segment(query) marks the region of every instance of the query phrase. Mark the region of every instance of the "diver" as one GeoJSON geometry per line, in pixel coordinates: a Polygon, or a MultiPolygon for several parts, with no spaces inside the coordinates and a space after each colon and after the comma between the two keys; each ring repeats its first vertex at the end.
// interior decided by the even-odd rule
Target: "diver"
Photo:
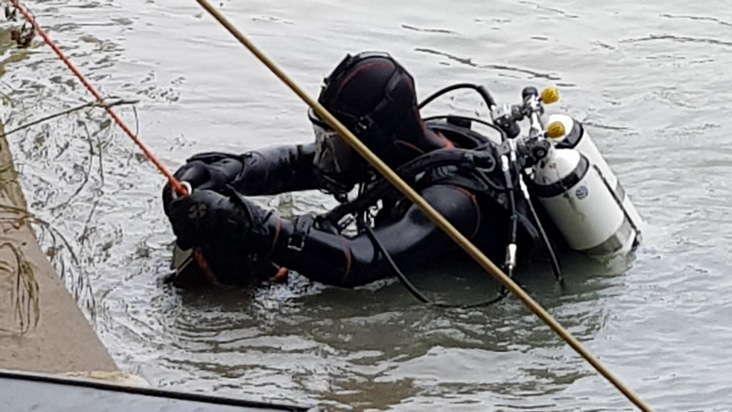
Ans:
{"type": "MultiPolygon", "coordinates": [[[[315,281],[339,287],[354,287],[392,276],[400,270],[411,275],[420,268],[454,253],[458,246],[415,206],[388,183],[335,132],[310,110],[309,117],[315,132],[315,143],[251,151],[242,155],[212,152],[194,155],[174,175],[193,189],[190,195],[177,197],[168,184],[163,191],[163,205],[181,249],[194,251],[189,261],[196,279],[224,285],[244,285],[268,280],[284,267],[315,281]],[[290,219],[282,218],[274,211],[261,208],[246,197],[316,189],[334,195],[342,204],[322,216],[305,215],[290,219]],[[348,197],[358,187],[354,200],[348,197]]],[[[545,255],[546,242],[540,235],[526,200],[513,194],[519,185],[500,167],[501,145],[470,129],[463,119],[426,122],[420,116],[413,77],[388,54],[368,52],[346,57],[325,80],[317,100],[371,150],[410,184],[425,200],[494,261],[503,261],[508,243],[519,244],[522,259],[545,255]]],[[[184,286],[192,281],[179,271],[172,283],[184,286]]]]}

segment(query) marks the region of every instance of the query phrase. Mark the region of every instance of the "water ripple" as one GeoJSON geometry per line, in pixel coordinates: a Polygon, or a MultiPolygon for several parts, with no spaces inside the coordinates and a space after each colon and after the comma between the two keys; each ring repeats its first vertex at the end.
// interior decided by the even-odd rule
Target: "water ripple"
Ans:
{"type": "Polygon", "coordinates": [[[707,22],[711,22],[716,23],[723,26],[732,27],[732,23],[715,17],[702,16],[684,15],[677,15],[664,13],[659,16],[666,18],[673,19],[685,19],[695,21],[707,22]]]}
{"type": "Polygon", "coordinates": [[[553,74],[536,72],[537,71],[504,65],[488,64],[481,64],[474,62],[472,58],[465,58],[453,55],[448,53],[430,49],[422,48],[416,48],[415,51],[428,54],[442,56],[454,61],[477,68],[504,71],[512,73],[518,73],[524,75],[529,75],[529,78],[540,78],[557,81],[562,79],[558,76],[553,74]]]}
{"type": "Polygon", "coordinates": [[[621,40],[620,43],[629,43],[660,42],[668,41],[674,43],[698,43],[716,46],[722,46],[727,47],[732,46],[732,41],[721,40],[712,38],[700,37],[681,36],[669,34],[652,34],[647,36],[621,40]]]}

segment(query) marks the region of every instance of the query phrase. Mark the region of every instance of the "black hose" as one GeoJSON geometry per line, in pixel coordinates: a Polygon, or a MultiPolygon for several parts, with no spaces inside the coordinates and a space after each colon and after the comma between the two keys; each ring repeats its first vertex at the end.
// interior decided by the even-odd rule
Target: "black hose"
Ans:
{"type": "MultiPolygon", "coordinates": [[[[451,150],[436,150],[421,156],[397,168],[396,173],[410,186],[415,183],[416,176],[429,170],[443,166],[455,166],[474,173],[479,170],[484,176],[484,170],[492,170],[495,166],[495,158],[487,152],[462,149],[453,149],[451,150]],[[485,154],[480,156],[481,152],[485,154]]],[[[382,178],[365,190],[354,200],[348,203],[341,204],[325,214],[322,218],[335,224],[348,214],[355,214],[364,209],[375,204],[378,200],[383,198],[394,189],[388,180],[382,178]]],[[[486,175],[484,178],[491,187],[495,188],[486,175]]]]}
{"type": "MultiPolygon", "coordinates": [[[[501,135],[501,141],[505,141],[507,138],[505,131],[496,125],[494,124],[478,118],[456,115],[435,115],[423,119],[424,122],[453,118],[479,123],[496,131],[501,135]]],[[[485,144],[475,148],[476,151],[482,148],[487,144],[493,144],[489,142],[485,144]]]]}
{"type": "Polygon", "coordinates": [[[407,290],[417,299],[421,302],[435,307],[451,309],[458,308],[473,308],[487,306],[498,302],[507,296],[508,290],[502,286],[498,296],[495,298],[485,301],[472,304],[462,305],[453,305],[440,303],[432,301],[423,294],[408,278],[401,270],[375,234],[369,225],[363,224],[363,228],[378,251],[382,254],[394,271],[398,279],[407,290]]]}
{"type": "Polygon", "coordinates": [[[439,90],[431,95],[419,104],[418,108],[421,109],[423,108],[437,98],[449,92],[460,89],[471,89],[477,91],[481,95],[488,106],[489,109],[496,106],[495,100],[493,98],[484,86],[481,86],[469,83],[458,83],[444,88],[439,90]]]}
{"type": "Polygon", "coordinates": [[[418,300],[423,303],[431,303],[431,301],[414,286],[393,260],[390,253],[387,252],[383,245],[377,237],[370,226],[364,224],[364,228],[371,241],[375,244],[380,252],[392,267],[397,277],[406,289],[418,300]]]}
{"type": "Polygon", "coordinates": [[[555,279],[561,284],[563,284],[563,278],[560,265],[552,244],[549,239],[547,234],[530,198],[527,191],[521,190],[524,192],[524,196],[528,204],[530,211],[546,247],[552,263],[552,267],[555,279]]]}

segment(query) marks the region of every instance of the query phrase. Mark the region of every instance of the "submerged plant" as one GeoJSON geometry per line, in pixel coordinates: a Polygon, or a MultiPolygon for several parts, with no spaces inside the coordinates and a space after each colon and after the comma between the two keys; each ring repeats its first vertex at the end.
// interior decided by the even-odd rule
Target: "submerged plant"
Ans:
{"type": "MultiPolygon", "coordinates": [[[[0,211],[6,211],[11,212],[11,216],[0,216],[0,226],[6,232],[11,229],[19,229],[25,225],[38,228],[35,232],[40,234],[38,238],[39,243],[43,243],[43,239],[50,238],[51,245],[46,250],[46,255],[61,279],[66,282],[75,300],[88,312],[93,320],[95,316],[95,301],[88,278],[84,276],[74,276],[71,268],[67,267],[66,262],[62,255],[64,251],[69,255],[73,267],[79,267],[79,261],[71,245],[64,235],[54,228],[51,224],[22,208],[0,204],[0,211]]],[[[16,245],[14,251],[22,254],[21,258],[16,258],[19,266],[23,266],[23,276],[28,276],[35,279],[35,273],[20,249],[16,245]]],[[[7,267],[7,262],[0,261],[0,271],[4,263],[7,267]]],[[[1,184],[0,192],[6,190],[1,184]]],[[[20,294],[16,294],[16,298],[20,297],[20,294]]],[[[24,281],[21,285],[27,285],[24,281]]]]}
{"type": "Polygon", "coordinates": [[[13,307],[13,315],[19,324],[19,330],[9,332],[19,332],[21,336],[37,325],[40,318],[40,310],[39,285],[36,278],[34,269],[19,246],[11,242],[5,242],[0,245],[0,250],[9,250],[16,261],[10,262],[0,260],[0,272],[5,272],[14,278],[14,285],[10,292],[10,296],[13,307]]]}
{"type": "MultiPolygon", "coordinates": [[[[90,238],[94,233],[93,218],[101,198],[96,190],[90,209],[78,234],[70,236],[69,240],[75,238],[73,245],[55,225],[55,219],[74,207],[93,181],[100,187],[104,185],[105,179],[104,155],[111,143],[112,138],[103,138],[102,134],[112,132],[111,122],[98,120],[93,109],[103,107],[98,102],[90,102],[57,113],[32,120],[24,119],[21,125],[4,133],[0,124],[0,152],[6,152],[0,160],[0,196],[10,200],[10,205],[0,205],[0,230],[5,232],[28,225],[33,231],[38,243],[77,303],[94,323],[96,316],[96,304],[89,277],[83,264],[88,265],[92,262],[85,256],[90,238]],[[33,139],[25,138],[19,140],[21,154],[34,158],[59,160],[62,155],[76,155],[70,151],[71,145],[86,146],[86,155],[82,161],[74,164],[74,171],[78,172],[80,177],[74,190],[66,194],[66,198],[53,205],[44,202],[53,217],[54,225],[27,210],[27,204],[19,183],[19,175],[9,154],[6,136],[27,130],[34,126],[40,126],[43,130],[33,139]],[[66,134],[51,134],[48,121],[56,119],[69,125],[69,116],[82,116],[71,122],[73,132],[66,134]],[[96,124],[97,128],[90,130],[90,124],[96,124]],[[94,167],[95,162],[98,169],[95,174],[94,167]]],[[[23,274],[28,281],[17,282],[14,306],[28,308],[25,289],[19,291],[18,287],[32,286],[29,280],[34,279],[32,267],[28,266],[29,271],[23,274]]],[[[138,101],[112,98],[107,106],[134,105],[138,101]]],[[[27,316],[20,322],[23,333],[34,324],[27,316]]],[[[14,262],[0,262],[0,270],[11,270],[14,262]]],[[[137,110],[132,106],[133,112],[137,123],[137,110]]],[[[38,299],[37,293],[32,295],[32,299],[38,299]]],[[[29,307],[38,307],[37,303],[29,307]]],[[[25,114],[33,116],[34,112],[25,114]]],[[[21,107],[20,112],[26,113],[21,107]]]]}

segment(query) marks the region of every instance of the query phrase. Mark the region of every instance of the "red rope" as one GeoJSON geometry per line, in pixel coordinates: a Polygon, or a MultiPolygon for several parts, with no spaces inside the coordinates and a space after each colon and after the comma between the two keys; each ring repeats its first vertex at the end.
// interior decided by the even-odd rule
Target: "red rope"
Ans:
{"type": "Polygon", "coordinates": [[[160,172],[167,178],[171,185],[178,194],[182,196],[187,194],[187,190],[154,155],[148,148],[123,121],[113,109],[107,105],[103,97],[60,49],[48,35],[39,25],[29,11],[21,5],[19,0],[10,0],[13,4],[21,13],[32,26],[36,33],[40,35],[45,42],[74,74],[91,94],[95,97],[99,104],[103,107],[116,123],[133,141],[160,172]]]}
{"type": "MultiPolygon", "coordinates": [[[[188,194],[187,188],[178,181],[124,122],[111,107],[107,105],[103,97],[60,49],[42,28],[38,24],[30,12],[21,5],[19,0],[10,0],[13,4],[21,13],[32,26],[36,33],[40,35],[45,42],[74,74],[91,94],[95,97],[99,104],[103,107],[116,123],[133,141],[143,152],[144,154],[153,164],[168,180],[178,195],[184,196],[188,194]]],[[[207,279],[216,286],[217,284],[216,277],[212,272],[202,252],[199,248],[194,248],[194,257],[199,266],[203,271],[207,279]]]]}

